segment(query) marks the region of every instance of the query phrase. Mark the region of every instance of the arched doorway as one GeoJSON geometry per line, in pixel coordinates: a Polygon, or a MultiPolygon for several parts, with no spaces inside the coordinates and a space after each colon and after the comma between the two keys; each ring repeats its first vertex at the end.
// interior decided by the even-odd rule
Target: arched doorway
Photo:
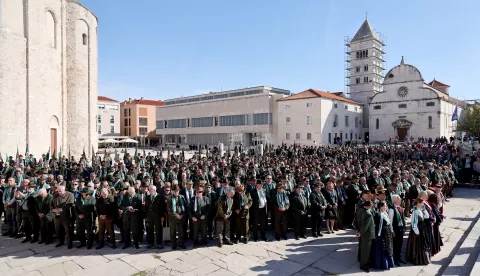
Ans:
{"type": "Polygon", "coordinates": [[[403,119],[399,119],[392,124],[394,128],[395,134],[398,138],[399,141],[404,141],[406,136],[407,137],[408,137],[410,133],[410,128],[412,124],[410,121],[403,119]]]}
{"type": "Polygon", "coordinates": [[[52,116],[49,121],[50,137],[50,151],[53,155],[54,152],[58,152],[58,141],[59,121],[57,117],[56,116],[52,116]]]}

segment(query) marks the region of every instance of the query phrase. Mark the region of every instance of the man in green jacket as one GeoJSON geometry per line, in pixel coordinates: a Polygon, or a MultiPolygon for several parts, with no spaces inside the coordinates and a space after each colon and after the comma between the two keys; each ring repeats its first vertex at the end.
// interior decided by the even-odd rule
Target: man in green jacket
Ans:
{"type": "Polygon", "coordinates": [[[209,199],[205,196],[203,196],[203,187],[198,186],[196,190],[196,194],[194,198],[190,202],[188,210],[189,212],[189,217],[191,218],[193,226],[193,240],[194,248],[198,247],[198,239],[199,229],[201,232],[201,242],[203,247],[206,247],[207,243],[206,237],[207,237],[206,233],[207,229],[207,220],[209,209],[209,203],[210,205],[209,199]]]}
{"type": "Polygon", "coordinates": [[[90,194],[92,194],[88,187],[85,187],[80,191],[81,195],[75,202],[75,213],[77,216],[76,221],[78,229],[78,238],[80,243],[77,247],[78,249],[87,245],[87,249],[91,249],[93,245],[94,236],[93,229],[93,221],[95,209],[96,199],[90,194]]]}
{"type": "Polygon", "coordinates": [[[359,241],[360,267],[364,272],[370,272],[369,268],[370,256],[372,245],[375,239],[375,226],[372,208],[373,203],[369,199],[363,203],[363,208],[357,209],[356,218],[356,222],[358,226],[356,236],[360,238],[359,241]]]}

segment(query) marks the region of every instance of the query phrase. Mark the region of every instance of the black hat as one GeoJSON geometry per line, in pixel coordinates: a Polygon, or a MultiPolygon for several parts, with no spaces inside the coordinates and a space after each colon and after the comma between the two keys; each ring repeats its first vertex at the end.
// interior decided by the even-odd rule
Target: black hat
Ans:
{"type": "Polygon", "coordinates": [[[263,180],[258,179],[257,181],[256,179],[256,184],[263,184],[262,181],[263,180]]]}
{"type": "Polygon", "coordinates": [[[363,190],[361,193],[361,195],[367,194],[371,194],[373,193],[369,190],[363,190]]]}
{"type": "Polygon", "coordinates": [[[80,193],[85,194],[91,194],[91,190],[87,187],[83,187],[80,192],[80,193]]]}
{"type": "Polygon", "coordinates": [[[354,179],[358,179],[359,177],[355,174],[351,176],[352,181],[354,179]]]}
{"type": "Polygon", "coordinates": [[[319,183],[314,183],[313,186],[314,190],[316,188],[320,188],[321,187],[319,183]]]}

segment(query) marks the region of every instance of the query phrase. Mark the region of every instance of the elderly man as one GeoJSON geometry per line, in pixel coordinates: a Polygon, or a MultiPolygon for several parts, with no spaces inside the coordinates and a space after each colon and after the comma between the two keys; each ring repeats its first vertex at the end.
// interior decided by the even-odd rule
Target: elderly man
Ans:
{"type": "Polygon", "coordinates": [[[196,188],[196,195],[191,201],[188,207],[189,217],[191,218],[193,226],[193,234],[194,248],[198,247],[198,238],[199,230],[201,233],[201,243],[204,248],[207,244],[207,220],[209,209],[209,205],[210,203],[208,198],[203,195],[203,187],[200,186],[196,188]]]}
{"type": "Polygon", "coordinates": [[[218,207],[216,217],[216,229],[218,237],[218,247],[222,247],[223,243],[230,245],[234,244],[230,240],[230,218],[232,214],[233,210],[233,202],[234,202],[233,198],[235,191],[233,187],[229,187],[226,194],[224,194],[219,198],[218,203],[218,207]],[[224,230],[225,236],[221,237],[224,230]]]}
{"type": "Polygon", "coordinates": [[[156,240],[158,249],[163,249],[163,221],[165,220],[164,213],[165,213],[164,209],[165,205],[163,196],[157,193],[157,187],[152,184],[149,188],[149,195],[145,199],[145,210],[147,226],[147,240],[149,244],[147,248],[152,248],[154,244],[154,237],[156,240]]]}
{"type": "Polygon", "coordinates": [[[117,213],[117,205],[115,201],[113,196],[110,196],[109,188],[102,188],[100,191],[100,198],[96,202],[96,207],[98,219],[99,238],[97,247],[96,248],[97,250],[103,248],[105,244],[104,241],[104,236],[106,230],[109,235],[112,249],[116,249],[116,244],[115,235],[113,227],[113,220],[117,213]]]}
{"type": "Polygon", "coordinates": [[[72,249],[72,244],[70,224],[71,214],[71,208],[74,203],[74,197],[72,193],[66,191],[66,187],[62,185],[58,185],[57,190],[57,194],[53,195],[53,199],[51,205],[51,210],[54,214],[55,231],[58,238],[60,242],[55,246],[58,247],[65,245],[65,235],[68,243],[68,249],[72,249]]]}
{"type": "Polygon", "coordinates": [[[171,195],[167,199],[167,207],[168,217],[170,225],[170,237],[172,245],[172,249],[176,251],[177,245],[177,231],[178,233],[178,245],[181,249],[185,249],[184,240],[184,233],[183,226],[186,224],[182,221],[186,219],[187,208],[187,204],[185,199],[180,193],[180,189],[178,185],[174,185],[171,189],[171,195]]]}
{"type": "Polygon", "coordinates": [[[96,202],[95,197],[91,196],[91,192],[86,186],[80,191],[81,197],[76,200],[75,205],[75,213],[77,216],[76,224],[77,222],[77,231],[78,239],[81,243],[76,248],[87,246],[87,250],[92,248],[94,235],[93,232],[94,220],[95,206],[96,202]]]}
{"type": "Polygon", "coordinates": [[[36,205],[35,207],[37,193],[35,191],[35,185],[33,182],[25,181],[23,182],[28,183],[27,186],[24,186],[25,190],[23,192],[17,191],[16,197],[19,201],[19,206],[22,211],[22,221],[24,229],[25,239],[21,242],[24,243],[31,241],[33,243],[38,242],[39,228],[39,223],[38,218],[36,212],[36,205]],[[32,233],[33,235],[33,241],[32,238],[32,233]]]}
{"type": "Polygon", "coordinates": [[[401,258],[401,253],[403,242],[403,238],[406,226],[405,219],[404,210],[400,207],[401,201],[401,196],[394,194],[392,197],[393,204],[393,208],[390,208],[388,212],[390,221],[390,226],[394,234],[393,243],[393,253],[395,264],[396,266],[400,266],[400,263],[405,263],[401,258]]]}
{"type": "Polygon", "coordinates": [[[19,223],[17,220],[17,202],[15,198],[15,194],[18,188],[15,186],[15,178],[11,177],[7,179],[8,185],[5,189],[2,200],[5,208],[6,214],[6,222],[8,226],[8,231],[1,235],[6,236],[15,237],[17,234],[19,223]]]}
{"type": "Polygon", "coordinates": [[[36,211],[38,215],[39,219],[40,227],[40,239],[39,244],[45,243],[47,245],[53,242],[53,234],[54,230],[53,223],[53,215],[50,208],[53,197],[51,194],[49,194],[45,188],[38,189],[38,195],[36,199],[36,211]]]}
{"type": "Polygon", "coordinates": [[[135,187],[128,187],[128,194],[124,195],[120,207],[121,212],[118,213],[123,216],[124,238],[125,246],[124,244],[123,249],[130,247],[131,243],[131,238],[130,234],[132,233],[134,242],[134,246],[138,249],[139,248],[140,226],[142,204],[142,200],[140,196],[135,193],[135,187]]]}

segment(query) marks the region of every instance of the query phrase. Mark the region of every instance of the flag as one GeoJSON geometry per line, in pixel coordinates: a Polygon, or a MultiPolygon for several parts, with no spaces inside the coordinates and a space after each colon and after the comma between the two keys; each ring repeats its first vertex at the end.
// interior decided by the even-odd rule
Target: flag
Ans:
{"type": "Polygon", "coordinates": [[[50,146],[46,155],[46,160],[43,160],[47,162],[48,162],[50,158],[50,146]]]}
{"type": "Polygon", "coordinates": [[[91,155],[92,165],[93,165],[97,163],[97,158],[95,156],[94,148],[92,144],[92,157],[91,155]]]}
{"type": "Polygon", "coordinates": [[[26,157],[29,152],[29,147],[27,143],[26,146],[25,155],[26,157]]]}
{"type": "Polygon", "coordinates": [[[18,147],[17,145],[16,159],[14,160],[19,161],[19,154],[20,156],[19,152],[18,147]]]}
{"type": "Polygon", "coordinates": [[[63,160],[62,153],[62,148],[60,146],[59,156],[59,160],[61,166],[62,164],[62,158],[63,160]]]}
{"type": "Polygon", "coordinates": [[[4,161],[1,155],[1,151],[0,153],[0,160],[3,164],[4,161]]]}
{"type": "Polygon", "coordinates": [[[117,163],[119,160],[119,156],[117,150],[117,148],[115,148],[115,155],[114,159],[117,163]]]}
{"type": "Polygon", "coordinates": [[[458,103],[457,106],[456,106],[454,111],[452,115],[451,121],[457,121],[458,119],[458,103]]]}
{"type": "MultiPolygon", "coordinates": [[[[82,155],[85,159],[86,157],[85,148],[84,146],[82,155]]],[[[92,149],[93,151],[93,147],[92,145],[92,149]]]]}

